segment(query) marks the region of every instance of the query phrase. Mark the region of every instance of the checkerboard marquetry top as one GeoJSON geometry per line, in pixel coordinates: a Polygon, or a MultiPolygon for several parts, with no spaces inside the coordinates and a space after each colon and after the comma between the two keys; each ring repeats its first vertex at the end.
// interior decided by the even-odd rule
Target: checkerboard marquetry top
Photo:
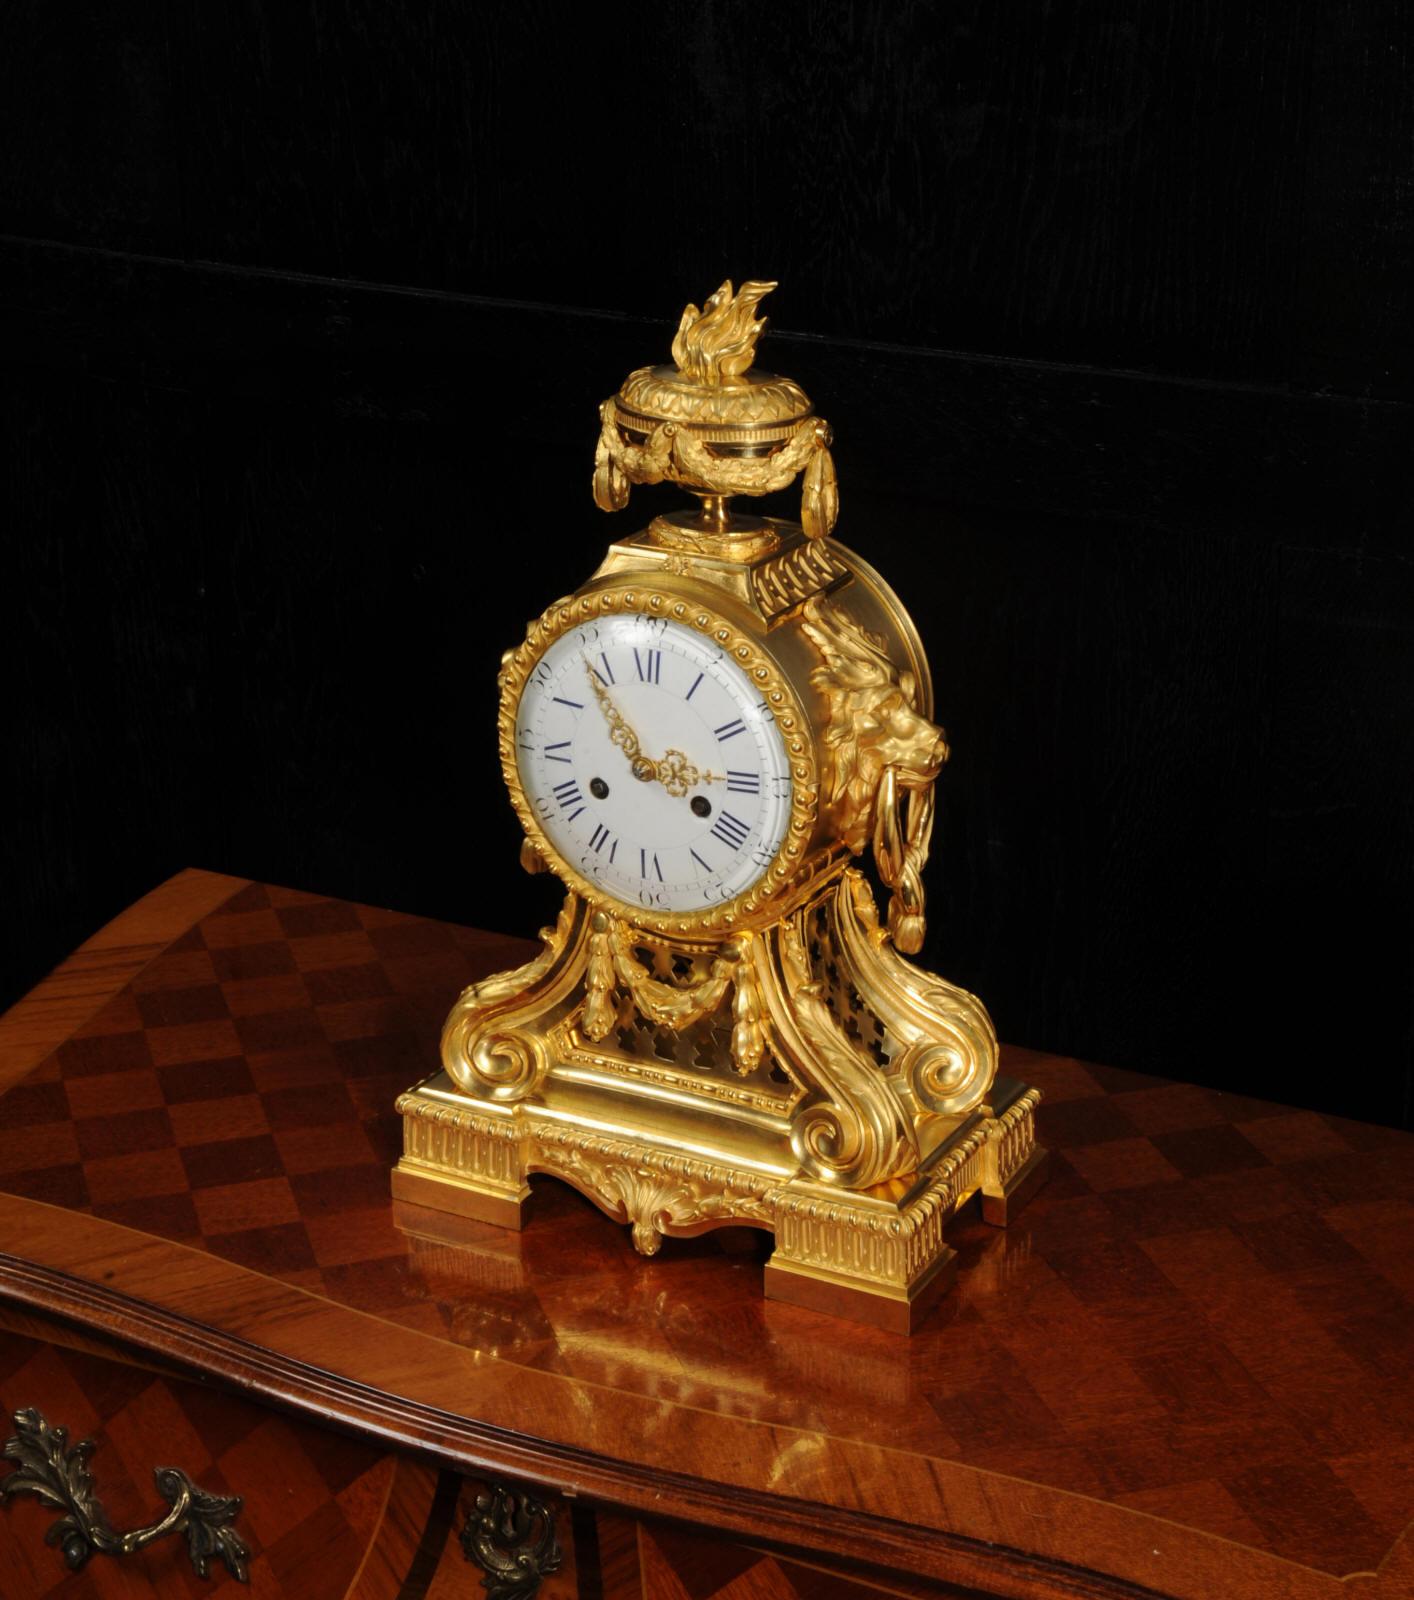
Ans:
{"type": "Polygon", "coordinates": [[[911,1340],[763,1299],[764,1236],[731,1228],[637,1257],[627,1235],[566,1186],[538,1178],[527,1228],[517,1235],[392,1203],[387,1174],[398,1153],[397,1094],[435,1068],[442,1017],[466,982],[526,957],[518,941],[395,913],[193,871],[171,881],[94,939],[0,1023],[0,1299],[60,1314],[309,1415],[467,1467],[478,1465],[588,1497],[891,1564],[988,1593],[1389,1598],[1414,1593],[1414,1139],[1393,1131],[1031,1052],[1011,1051],[1011,1071],[1044,1089],[1040,1135],[1056,1154],[1053,1179],[1008,1231],[959,1218],[957,1289],[911,1340]]]}

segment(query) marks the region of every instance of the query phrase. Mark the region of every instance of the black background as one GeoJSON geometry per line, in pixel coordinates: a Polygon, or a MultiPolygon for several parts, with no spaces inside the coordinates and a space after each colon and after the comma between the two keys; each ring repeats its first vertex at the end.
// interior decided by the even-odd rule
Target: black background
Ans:
{"type": "Polygon", "coordinates": [[[1007,1039],[1384,1121],[1410,1121],[1414,1082],[1414,573],[1409,484],[1414,40],[1401,0],[891,4],[479,5],[267,0],[32,3],[9,7],[0,73],[0,340],[10,822],[3,835],[5,1000],[163,875],[189,863],[528,934],[551,916],[553,886],[523,878],[493,752],[495,661],[530,616],[588,575],[607,537],[673,500],[657,490],[606,520],[587,496],[597,405],[631,367],[664,357],[676,313],[727,276],[779,278],[763,364],[798,377],[835,427],[844,509],[839,533],[891,577],[920,620],[952,746],[930,886],[929,963],[984,995],[1007,1039]]]}

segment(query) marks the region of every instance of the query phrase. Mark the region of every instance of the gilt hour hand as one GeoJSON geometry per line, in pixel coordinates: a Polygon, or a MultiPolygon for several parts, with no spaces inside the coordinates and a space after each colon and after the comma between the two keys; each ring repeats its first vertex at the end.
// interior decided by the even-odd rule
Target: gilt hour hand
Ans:
{"type": "Polygon", "coordinates": [[[657,764],[643,754],[639,737],[613,703],[594,668],[586,658],[584,662],[587,677],[610,732],[611,742],[624,750],[635,776],[642,781],[654,781],[657,764]]]}
{"type": "Polygon", "coordinates": [[[595,670],[585,658],[586,675],[610,731],[611,742],[623,749],[635,778],[645,782],[660,781],[672,797],[680,798],[702,783],[720,781],[719,775],[701,771],[678,749],[668,749],[661,760],[656,761],[644,754],[637,734],[613,702],[595,670]]]}

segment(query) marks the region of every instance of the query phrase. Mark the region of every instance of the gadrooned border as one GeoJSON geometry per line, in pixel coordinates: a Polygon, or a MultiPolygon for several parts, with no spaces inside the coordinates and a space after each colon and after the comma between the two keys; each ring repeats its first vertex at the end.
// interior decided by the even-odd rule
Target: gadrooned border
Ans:
{"type": "Polygon", "coordinates": [[[498,738],[504,779],[518,817],[529,838],[566,884],[596,909],[626,918],[634,924],[668,936],[732,932],[768,918],[772,900],[796,878],[806,857],[818,810],[818,785],[814,738],[790,685],[772,657],[753,638],[708,607],[635,584],[620,584],[556,602],[529,626],[525,640],[502,658],[498,738]],[[783,842],[773,861],[747,891],[720,905],[693,912],[658,913],[615,898],[577,872],[548,839],[525,796],[515,751],[515,724],[522,691],[538,660],[557,639],[593,618],[615,614],[658,616],[694,628],[721,646],[762,693],[771,708],[790,761],[792,780],[791,814],[783,842]]]}

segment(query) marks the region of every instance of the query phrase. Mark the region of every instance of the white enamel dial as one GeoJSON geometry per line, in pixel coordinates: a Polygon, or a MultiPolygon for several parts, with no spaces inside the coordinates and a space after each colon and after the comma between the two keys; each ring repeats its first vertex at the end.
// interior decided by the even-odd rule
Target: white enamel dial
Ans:
{"type": "Polygon", "coordinates": [[[658,913],[698,912],[733,899],[751,889],[780,851],[791,814],[791,775],[784,741],[762,694],[715,640],[669,619],[620,614],[586,622],[557,638],[529,674],[515,716],[515,743],[522,788],[549,841],[582,876],[625,905],[658,913]]]}

